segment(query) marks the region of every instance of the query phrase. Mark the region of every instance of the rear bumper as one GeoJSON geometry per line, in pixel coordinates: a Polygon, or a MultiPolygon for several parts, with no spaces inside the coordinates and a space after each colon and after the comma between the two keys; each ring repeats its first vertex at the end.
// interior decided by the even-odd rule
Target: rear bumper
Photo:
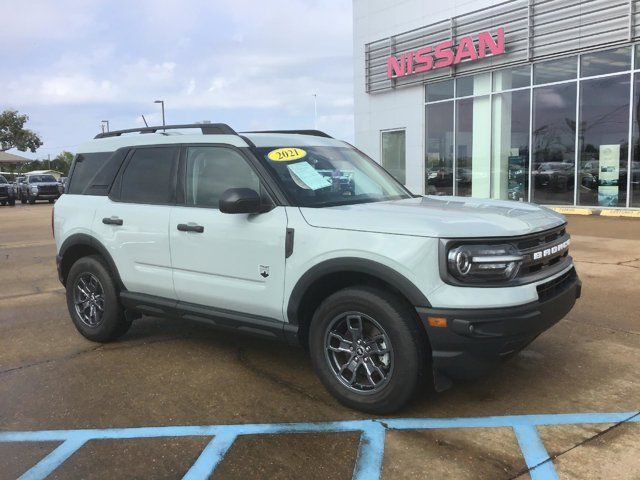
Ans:
{"type": "Polygon", "coordinates": [[[519,306],[489,309],[446,309],[416,308],[428,334],[432,349],[434,372],[453,378],[474,378],[487,372],[501,360],[520,351],[542,333],[563,318],[573,307],[581,292],[581,282],[573,268],[554,280],[538,286],[540,301],[519,306]],[[435,327],[429,325],[428,317],[447,318],[447,327],[435,327]]]}

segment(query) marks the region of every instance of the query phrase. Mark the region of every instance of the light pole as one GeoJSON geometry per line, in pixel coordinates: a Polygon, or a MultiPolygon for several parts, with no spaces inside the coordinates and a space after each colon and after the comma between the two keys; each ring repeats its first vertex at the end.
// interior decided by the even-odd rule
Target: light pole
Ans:
{"type": "Polygon", "coordinates": [[[107,120],[102,120],[101,122],[101,126],[103,130],[103,134],[104,132],[105,124],[106,126],[106,132],[108,133],[110,131],[109,126],[109,121],[107,120]]]}
{"type": "Polygon", "coordinates": [[[317,131],[318,128],[317,117],[317,94],[314,93],[313,95],[314,99],[314,127],[317,131]]]}
{"type": "Polygon", "coordinates": [[[161,104],[162,112],[162,123],[163,127],[166,126],[165,121],[165,110],[164,101],[162,100],[155,100],[154,103],[158,104],[157,103],[161,104]]]}

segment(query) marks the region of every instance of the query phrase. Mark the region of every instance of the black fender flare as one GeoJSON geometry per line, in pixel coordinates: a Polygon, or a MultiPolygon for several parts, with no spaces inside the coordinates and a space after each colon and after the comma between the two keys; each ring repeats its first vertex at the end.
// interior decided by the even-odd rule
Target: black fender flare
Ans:
{"type": "Polygon", "coordinates": [[[310,286],[325,275],[342,272],[347,273],[361,273],[369,275],[394,286],[414,307],[431,306],[426,297],[412,282],[392,268],[372,260],[355,257],[341,257],[323,261],[310,268],[300,278],[293,289],[287,307],[287,316],[290,324],[298,325],[297,313],[305,294],[310,286]]]}
{"type": "Polygon", "coordinates": [[[64,255],[72,248],[81,245],[90,247],[97,251],[106,261],[117,284],[121,290],[126,290],[122,281],[115,263],[107,248],[99,241],[89,234],[78,233],[70,236],[63,242],[58,253],[58,259],[61,266],[64,259],[64,255]]]}

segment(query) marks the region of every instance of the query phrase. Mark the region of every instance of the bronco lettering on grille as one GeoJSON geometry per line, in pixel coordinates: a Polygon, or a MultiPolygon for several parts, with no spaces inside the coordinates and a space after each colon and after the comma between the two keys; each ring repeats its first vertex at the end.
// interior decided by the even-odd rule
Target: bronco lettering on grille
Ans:
{"type": "Polygon", "coordinates": [[[570,244],[570,239],[568,239],[561,243],[546,249],[535,252],[532,255],[533,260],[538,260],[562,252],[568,248],[570,244]]]}

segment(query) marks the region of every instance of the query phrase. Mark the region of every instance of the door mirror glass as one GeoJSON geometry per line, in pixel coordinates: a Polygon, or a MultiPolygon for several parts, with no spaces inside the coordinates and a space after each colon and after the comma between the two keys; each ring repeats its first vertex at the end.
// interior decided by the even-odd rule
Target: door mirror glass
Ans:
{"type": "Polygon", "coordinates": [[[247,188],[232,188],[224,191],[220,197],[219,202],[219,209],[222,213],[235,214],[253,214],[262,212],[260,195],[255,190],[247,188]]]}

